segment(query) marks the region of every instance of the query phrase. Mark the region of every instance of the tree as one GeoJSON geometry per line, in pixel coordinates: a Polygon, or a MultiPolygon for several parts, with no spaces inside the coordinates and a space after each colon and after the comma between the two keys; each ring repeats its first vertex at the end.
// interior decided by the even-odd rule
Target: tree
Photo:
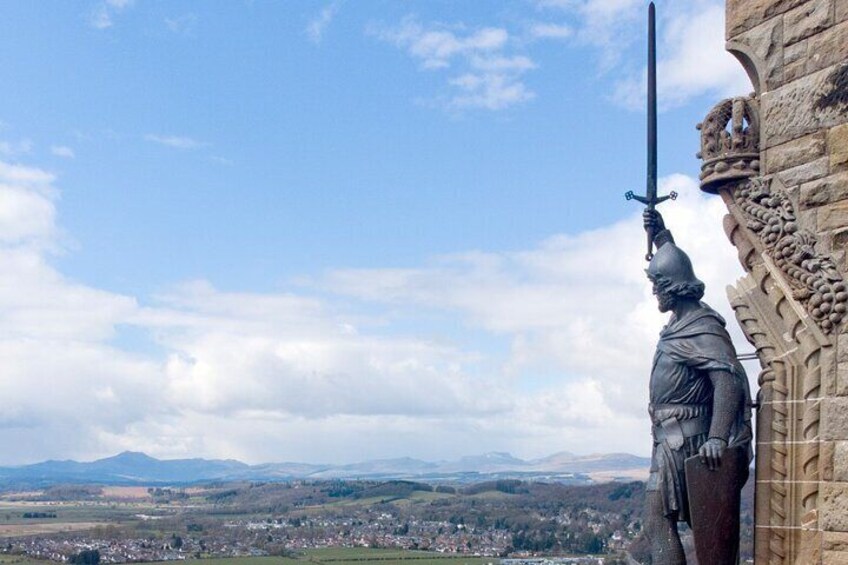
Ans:
{"type": "Polygon", "coordinates": [[[86,549],[70,557],[69,562],[75,565],[99,565],[100,561],[100,553],[98,549],[86,549]]]}

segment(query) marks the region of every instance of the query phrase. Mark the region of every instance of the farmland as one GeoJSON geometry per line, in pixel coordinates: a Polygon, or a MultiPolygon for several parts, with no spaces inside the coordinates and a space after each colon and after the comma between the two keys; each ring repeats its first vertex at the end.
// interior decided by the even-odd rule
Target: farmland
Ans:
{"type": "Polygon", "coordinates": [[[582,486],[503,480],[467,485],[432,485],[407,481],[332,481],[277,483],[219,483],[188,487],[107,487],[74,485],[0,494],[0,546],[5,545],[3,558],[63,561],[83,551],[97,551],[101,563],[195,559],[214,560],[215,565],[245,565],[242,560],[250,559],[250,565],[294,563],[400,562],[479,565],[506,556],[561,555],[604,555],[608,564],[620,562],[628,546],[639,552],[644,487],[642,483],[616,483],[582,486]]]}

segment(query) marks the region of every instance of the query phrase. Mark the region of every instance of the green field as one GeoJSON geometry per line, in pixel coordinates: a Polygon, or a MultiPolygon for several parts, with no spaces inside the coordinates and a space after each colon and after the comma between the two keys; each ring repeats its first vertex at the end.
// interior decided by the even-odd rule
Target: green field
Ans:
{"type": "Polygon", "coordinates": [[[136,520],[135,514],[148,513],[165,514],[160,509],[151,505],[129,505],[77,502],[45,504],[0,502],[0,524],[24,524],[58,522],[93,522],[118,523],[136,520]],[[55,513],[57,518],[23,518],[23,514],[27,512],[40,512],[55,513]]]}
{"type": "MultiPolygon", "coordinates": [[[[204,559],[200,565],[287,565],[313,563],[317,564],[350,565],[359,565],[371,563],[378,563],[388,565],[395,563],[410,565],[477,565],[498,564],[498,558],[483,558],[459,556],[417,551],[388,550],[361,548],[329,548],[309,550],[305,551],[303,555],[296,558],[272,557],[256,557],[204,559]]],[[[32,565],[28,563],[22,565],[32,565]]]]}
{"type": "Polygon", "coordinates": [[[46,565],[47,562],[23,556],[15,555],[6,555],[0,554],[0,565],[46,565]]]}

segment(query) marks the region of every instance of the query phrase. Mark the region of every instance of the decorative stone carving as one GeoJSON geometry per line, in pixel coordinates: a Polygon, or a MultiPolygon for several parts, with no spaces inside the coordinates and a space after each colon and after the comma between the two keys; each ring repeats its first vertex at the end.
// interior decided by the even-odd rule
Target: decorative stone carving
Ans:
{"type": "Polygon", "coordinates": [[[734,200],[744,215],[747,228],[757,234],[767,253],[785,276],[791,289],[792,297],[802,304],[824,333],[829,334],[842,323],[848,309],[848,292],[844,279],[832,260],[815,249],[817,238],[812,232],[799,228],[794,207],[784,190],[772,188],[773,183],[760,178],[755,178],[738,184],[733,193],[734,200]]]}
{"type": "Polygon", "coordinates": [[[696,126],[701,132],[701,150],[697,155],[703,162],[700,177],[702,190],[716,194],[720,186],[731,181],[758,176],[760,172],[759,149],[759,120],[757,104],[754,98],[739,97],[723,100],[710,111],[704,121],[696,126]]]}
{"type": "MultiPolygon", "coordinates": [[[[775,565],[788,563],[803,564],[819,562],[809,556],[820,544],[818,528],[820,483],[823,463],[820,452],[820,421],[823,380],[836,369],[832,343],[803,310],[795,306],[783,273],[764,253],[757,264],[750,265],[751,254],[743,257],[748,274],[727,291],[740,326],[750,343],[755,347],[763,370],[759,378],[757,437],[757,513],[768,518],[757,529],[756,561],[775,565]]],[[[735,220],[744,216],[732,198],[729,202],[730,214],[724,222],[733,245],[749,249],[761,246],[757,236],[735,220]]]]}
{"type": "Polygon", "coordinates": [[[717,104],[698,127],[701,132],[701,150],[698,155],[702,159],[701,188],[706,192],[717,193],[724,188],[730,193],[743,217],[745,227],[757,235],[766,253],[785,276],[791,290],[792,298],[799,301],[824,333],[830,334],[841,324],[848,310],[848,287],[831,258],[818,253],[815,248],[817,240],[813,233],[799,227],[794,206],[786,193],[773,182],[760,177],[759,146],[759,119],[756,98],[728,98],[717,104]]]}

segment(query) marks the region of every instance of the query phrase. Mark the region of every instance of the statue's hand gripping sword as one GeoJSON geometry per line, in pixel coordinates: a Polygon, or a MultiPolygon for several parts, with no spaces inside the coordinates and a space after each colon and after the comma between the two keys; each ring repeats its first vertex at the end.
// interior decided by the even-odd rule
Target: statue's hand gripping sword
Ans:
{"type": "MultiPolygon", "coordinates": [[[[655,7],[653,1],[649,4],[648,25],[648,82],[647,103],[648,107],[647,132],[647,187],[645,196],[636,195],[630,190],[625,195],[626,200],[635,200],[646,205],[646,210],[654,210],[657,205],[669,199],[675,200],[678,194],[672,191],[668,196],[657,196],[657,121],[656,98],[656,49],[655,26],[655,7]]],[[[653,256],[653,238],[655,234],[650,228],[647,233],[647,249],[646,260],[650,261],[653,256]]]]}

